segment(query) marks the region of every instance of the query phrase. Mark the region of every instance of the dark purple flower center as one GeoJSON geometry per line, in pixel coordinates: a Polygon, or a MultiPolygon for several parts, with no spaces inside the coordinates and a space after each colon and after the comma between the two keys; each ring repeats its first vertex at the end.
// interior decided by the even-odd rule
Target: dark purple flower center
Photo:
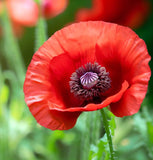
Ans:
{"type": "Polygon", "coordinates": [[[95,62],[94,64],[88,63],[86,65],[79,68],[71,75],[69,85],[70,83],[70,90],[76,97],[84,99],[86,101],[94,101],[94,99],[101,99],[103,93],[108,90],[111,86],[111,81],[109,76],[109,72],[106,72],[106,69],[97,63],[95,62]]]}

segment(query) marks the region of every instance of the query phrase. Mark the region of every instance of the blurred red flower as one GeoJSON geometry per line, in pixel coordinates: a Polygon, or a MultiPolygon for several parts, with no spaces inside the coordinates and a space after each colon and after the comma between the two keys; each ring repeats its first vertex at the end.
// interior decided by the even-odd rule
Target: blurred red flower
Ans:
{"type": "Polygon", "coordinates": [[[33,26],[37,23],[38,15],[38,8],[36,4],[33,0],[7,0],[7,4],[8,10],[10,17],[14,24],[15,23],[16,23],[23,26],[33,26]]]}
{"type": "Polygon", "coordinates": [[[0,16],[2,14],[3,6],[3,4],[1,0],[0,2],[0,16]]]}
{"type": "MultiPolygon", "coordinates": [[[[39,7],[34,0],[7,0],[6,2],[7,10],[8,10],[12,25],[15,35],[19,36],[21,35],[23,31],[23,27],[31,27],[36,25],[38,20],[39,14],[39,7]]],[[[42,14],[45,18],[51,18],[58,15],[59,14],[64,11],[67,6],[68,2],[68,0],[41,0],[41,4],[40,7],[42,14]]],[[[1,15],[3,8],[4,10],[3,2],[0,1],[0,13],[1,15]]]]}
{"type": "Polygon", "coordinates": [[[58,15],[59,14],[63,12],[66,8],[68,4],[68,0],[42,0],[42,5],[41,3],[42,7],[42,13],[45,18],[51,18],[58,15]]]}
{"type": "Polygon", "coordinates": [[[132,28],[136,28],[140,26],[145,21],[147,17],[150,12],[150,4],[148,0],[92,0],[92,8],[90,9],[81,9],[77,12],[76,17],[76,21],[80,21],[97,20],[101,20],[109,22],[113,22],[118,24],[127,26],[132,28]]]}
{"type": "MultiPolygon", "coordinates": [[[[18,36],[21,35],[24,26],[25,27],[31,27],[35,25],[36,25],[38,18],[39,13],[38,8],[38,7],[34,1],[32,0],[6,0],[6,5],[12,25],[14,33],[18,36]]],[[[1,5],[0,10],[1,13],[4,8],[4,2],[1,2],[0,7],[1,5]]]]}
{"type": "Polygon", "coordinates": [[[58,31],[44,43],[34,55],[27,71],[24,86],[25,100],[31,112],[39,124],[45,127],[53,130],[57,129],[62,130],[66,130],[72,128],[75,124],[78,117],[83,111],[92,111],[100,109],[110,105],[110,109],[113,113],[115,115],[120,117],[127,116],[134,114],[140,109],[140,106],[146,94],[151,73],[148,63],[150,59],[146,46],[143,40],[138,37],[131,29],[121,26],[115,24],[98,21],[96,22],[83,22],[74,24],[64,28],[62,30],[58,31]]]}

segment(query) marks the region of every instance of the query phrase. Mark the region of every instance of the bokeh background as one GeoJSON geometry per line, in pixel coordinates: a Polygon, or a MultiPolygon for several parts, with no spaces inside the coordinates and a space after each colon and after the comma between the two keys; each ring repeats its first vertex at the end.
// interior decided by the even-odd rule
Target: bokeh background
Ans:
{"type": "MultiPolygon", "coordinates": [[[[7,16],[8,14],[0,14],[0,21],[1,32],[0,37],[0,159],[3,160],[103,160],[109,159],[107,156],[107,145],[106,138],[101,139],[105,133],[99,111],[84,113],[80,116],[75,127],[67,131],[52,131],[43,127],[36,123],[35,119],[34,119],[24,101],[22,86],[25,75],[25,71],[28,66],[35,51],[35,46],[37,37],[36,32],[37,26],[31,27],[25,27],[23,33],[20,37],[12,36],[11,27],[10,29],[7,16]],[[21,56],[16,57],[19,53],[21,56]]],[[[148,92],[140,110],[137,114],[129,117],[119,118],[115,117],[111,114],[110,116],[112,128],[115,130],[113,138],[114,147],[116,151],[116,159],[123,160],[153,160],[153,77],[152,75],[149,85],[148,92]]],[[[81,8],[90,8],[92,5],[91,0],[70,0],[64,12],[52,18],[45,20],[47,31],[47,36],[49,37],[58,30],[65,26],[75,22],[75,13],[81,8]]],[[[153,12],[152,10],[153,0],[150,0],[150,5],[151,9],[148,16],[143,24],[134,30],[146,43],[149,53],[153,58],[153,12]]],[[[153,70],[153,59],[150,63],[151,70],[153,70]]]]}

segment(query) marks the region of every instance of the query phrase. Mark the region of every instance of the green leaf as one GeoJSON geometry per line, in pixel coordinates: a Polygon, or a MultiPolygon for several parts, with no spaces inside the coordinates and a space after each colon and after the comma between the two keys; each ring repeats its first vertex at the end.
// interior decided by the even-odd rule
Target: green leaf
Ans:
{"type": "Polygon", "coordinates": [[[106,134],[98,141],[97,145],[91,145],[90,151],[89,158],[88,160],[108,160],[110,156],[108,145],[107,138],[106,134]]]}
{"type": "Polygon", "coordinates": [[[141,135],[144,139],[145,140],[146,140],[147,134],[147,128],[146,123],[144,117],[143,119],[140,112],[139,112],[133,116],[134,120],[134,125],[136,129],[141,135]]]}
{"type": "Polygon", "coordinates": [[[151,122],[147,122],[147,129],[148,135],[148,139],[151,145],[153,145],[153,123],[151,122]]]}
{"type": "Polygon", "coordinates": [[[149,154],[148,154],[150,158],[152,158],[153,160],[153,136],[152,138],[153,132],[153,122],[147,109],[147,106],[144,106],[145,108],[142,113],[140,112],[137,113],[134,117],[135,126],[140,135],[143,139],[143,144],[146,148],[147,149],[149,154]],[[141,116],[143,115],[144,117],[141,116]]]}
{"type": "Polygon", "coordinates": [[[112,114],[113,113],[108,110],[105,110],[108,118],[109,119],[108,124],[109,122],[109,126],[111,133],[111,135],[114,136],[114,132],[116,127],[115,118],[116,117],[112,114]]]}

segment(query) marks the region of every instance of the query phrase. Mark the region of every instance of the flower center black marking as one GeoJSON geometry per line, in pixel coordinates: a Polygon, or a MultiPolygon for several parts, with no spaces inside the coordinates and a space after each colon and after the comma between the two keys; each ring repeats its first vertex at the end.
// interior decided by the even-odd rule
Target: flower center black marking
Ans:
{"type": "Polygon", "coordinates": [[[102,93],[103,93],[108,90],[111,86],[111,81],[109,76],[109,72],[106,72],[106,69],[97,63],[95,62],[94,64],[88,63],[86,65],[79,68],[71,75],[69,84],[70,86],[70,90],[76,97],[84,99],[86,101],[92,101],[95,99],[101,99],[102,93]]]}

